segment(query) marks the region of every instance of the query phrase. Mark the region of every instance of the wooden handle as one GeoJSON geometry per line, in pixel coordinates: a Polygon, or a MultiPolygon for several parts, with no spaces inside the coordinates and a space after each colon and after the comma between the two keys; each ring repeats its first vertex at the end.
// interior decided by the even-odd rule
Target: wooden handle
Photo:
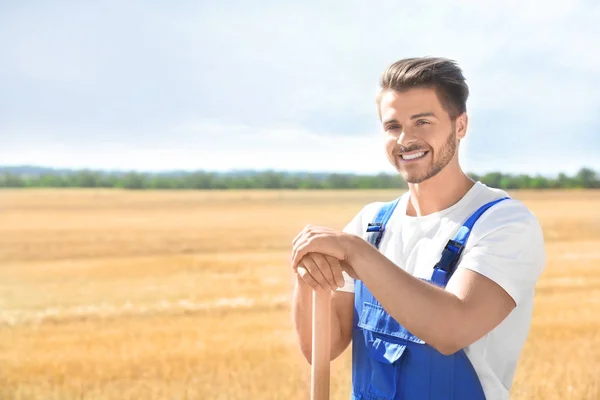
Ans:
{"type": "Polygon", "coordinates": [[[313,292],[312,329],[312,352],[311,375],[311,400],[329,400],[330,390],[331,324],[331,291],[318,290],[313,292]]]}

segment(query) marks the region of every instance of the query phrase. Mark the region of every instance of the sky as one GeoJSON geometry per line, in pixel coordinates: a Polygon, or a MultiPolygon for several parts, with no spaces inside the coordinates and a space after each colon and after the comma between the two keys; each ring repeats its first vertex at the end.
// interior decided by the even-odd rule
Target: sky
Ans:
{"type": "Polygon", "coordinates": [[[439,56],[456,60],[464,72],[471,93],[467,105],[470,122],[466,138],[461,143],[460,160],[464,170],[481,174],[492,171],[549,175],[564,172],[571,175],[584,166],[600,170],[600,2],[594,1],[370,1],[305,0],[301,1],[100,1],[0,1],[0,165],[35,165],[58,168],[82,168],[143,171],[182,170],[228,171],[240,169],[366,173],[395,172],[385,157],[382,131],[374,102],[380,75],[389,64],[404,57],[439,56]]]}

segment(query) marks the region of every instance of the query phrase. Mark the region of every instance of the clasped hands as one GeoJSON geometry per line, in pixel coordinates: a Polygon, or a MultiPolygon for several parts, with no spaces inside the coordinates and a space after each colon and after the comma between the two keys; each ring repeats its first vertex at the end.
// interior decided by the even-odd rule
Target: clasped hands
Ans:
{"type": "Polygon", "coordinates": [[[344,285],[342,270],[354,278],[359,278],[351,264],[354,255],[357,248],[363,240],[359,237],[336,230],[319,226],[308,225],[295,237],[292,243],[292,268],[302,279],[306,283],[315,290],[335,290],[344,285]]]}

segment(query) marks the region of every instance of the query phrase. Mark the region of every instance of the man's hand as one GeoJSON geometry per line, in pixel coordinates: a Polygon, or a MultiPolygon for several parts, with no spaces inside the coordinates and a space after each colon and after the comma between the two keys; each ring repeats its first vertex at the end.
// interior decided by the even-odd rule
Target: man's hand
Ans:
{"type": "Polygon", "coordinates": [[[344,261],[347,245],[352,248],[357,237],[327,228],[308,226],[299,233],[293,241],[292,267],[296,271],[293,307],[294,323],[302,353],[308,361],[312,364],[313,302],[313,293],[320,292],[331,293],[331,352],[330,359],[333,360],[343,353],[351,342],[354,311],[354,294],[335,289],[344,285],[343,270],[351,275],[356,275],[350,265],[344,261]]]}
{"type": "Polygon", "coordinates": [[[318,253],[310,253],[302,258],[296,269],[297,273],[302,279],[306,283],[314,290],[335,290],[344,285],[344,281],[341,268],[340,263],[336,258],[318,253]]]}
{"type": "Polygon", "coordinates": [[[308,225],[293,239],[292,262],[292,267],[313,289],[320,288],[333,290],[344,285],[342,273],[344,271],[354,278],[358,278],[355,271],[346,261],[349,257],[351,243],[356,237],[330,228],[308,225]]]}

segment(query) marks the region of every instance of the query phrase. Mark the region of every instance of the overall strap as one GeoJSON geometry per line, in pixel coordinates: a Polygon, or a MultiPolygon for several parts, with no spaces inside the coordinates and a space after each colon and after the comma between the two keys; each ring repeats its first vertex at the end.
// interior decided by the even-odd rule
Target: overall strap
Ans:
{"type": "Polygon", "coordinates": [[[451,240],[449,240],[442,252],[441,258],[435,266],[432,276],[431,281],[440,286],[445,287],[456,266],[475,223],[485,211],[494,205],[511,197],[504,197],[485,204],[472,214],[462,226],[451,240]]]}
{"type": "Polygon", "coordinates": [[[378,248],[384,233],[385,228],[397,205],[400,199],[400,197],[394,200],[383,204],[375,218],[374,221],[369,223],[366,230],[367,234],[367,239],[374,247],[378,248]]]}

